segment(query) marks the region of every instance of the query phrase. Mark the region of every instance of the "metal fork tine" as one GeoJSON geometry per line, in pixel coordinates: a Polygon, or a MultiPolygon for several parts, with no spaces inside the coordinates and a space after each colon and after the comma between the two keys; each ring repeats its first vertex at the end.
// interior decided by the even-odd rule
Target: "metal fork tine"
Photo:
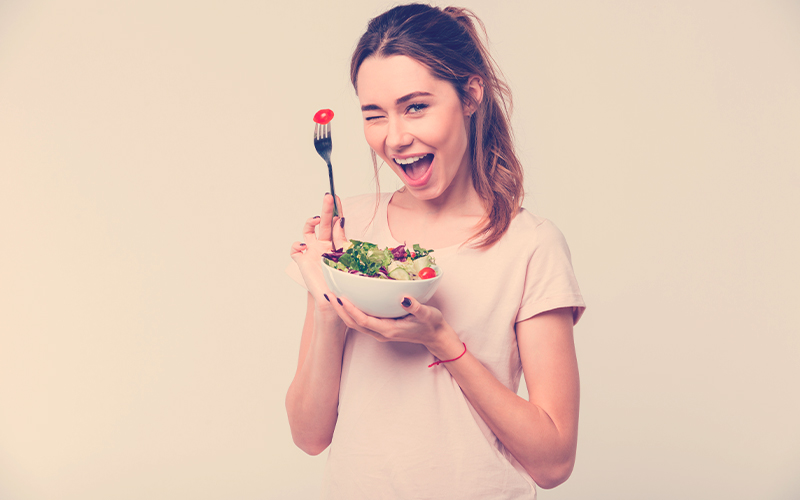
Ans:
{"type": "Polygon", "coordinates": [[[318,153],[326,162],[328,166],[329,179],[331,191],[330,192],[334,197],[334,208],[333,213],[334,217],[339,216],[339,209],[335,195],[332,169],[330,161],[332,148],[331,131],[331,124],[329,123],[323,125],[315,122],[314,141],[314,146],[318,153]]]}

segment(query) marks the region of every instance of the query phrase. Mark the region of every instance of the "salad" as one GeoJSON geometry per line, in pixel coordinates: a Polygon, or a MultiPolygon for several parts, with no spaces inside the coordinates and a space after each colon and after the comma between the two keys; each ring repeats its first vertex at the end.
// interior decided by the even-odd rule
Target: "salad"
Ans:
{"type": "Polygon", "coordinates": [[[327,265],[336,269],[353,274],[382,279],[399,280],[417,280],[428,279],[436,277],[435,260],[431,254],[432,250],[424,249],[415,243],[410,250],[405,244],[392,248],[381,249],[375,244],[351,239],[346,246],[336,251],[323,254],[323,262],[327,265]]]}

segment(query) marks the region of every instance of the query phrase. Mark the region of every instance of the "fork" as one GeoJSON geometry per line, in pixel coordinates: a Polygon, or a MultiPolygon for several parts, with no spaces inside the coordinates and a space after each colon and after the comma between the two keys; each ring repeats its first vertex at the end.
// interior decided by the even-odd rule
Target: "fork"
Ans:
{"type": "Polygon", "coordinates": [[[315,148],[320,156],[326,161],[328,169],[331,195],[333,196],[334,203],[333,216],[338,218],[339,214],[335,192],[331,162],[332,141],[331,136],[331,128],[330,123],[322,125],[315,122],[314,143],[315,148]]]}

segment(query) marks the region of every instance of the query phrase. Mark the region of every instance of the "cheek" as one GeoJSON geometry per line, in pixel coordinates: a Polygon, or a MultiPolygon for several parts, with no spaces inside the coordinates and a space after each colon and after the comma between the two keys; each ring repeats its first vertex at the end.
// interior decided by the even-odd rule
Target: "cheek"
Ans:
{"type": "Polygon", "coordinates": [[[449,154],[459,155],[468,143],[467,135],[462,121],[457,121],[449,121],[443,124],[440,123],[439,126],[431,127],[426,131],[425,136],[431,145],[437,145],[438,148],[447,150],[449,154]]]}
{"type": "Polygon", "coordinates": [[[365,124],[364,128],[364,132],[365,138],[370,147],[374,150],[380,155],[382,154],[382,150],[379,131],[375,127],[371,127],[365,124]]]}
{"type": "Polygon", "coordinates": [[[452,134],[451,124],[440,120],[431,120],[415,124],[413,131],[413,136],[426,145],[439,149],[449,141],[452,134]]]}
{"type": "Polygon", "coordinates": [[[384,146],[385,138],[385,129],[378,126],[371,126],[365,125],[364,130],[365,139],[370,147],[378,156],[382,160],[386,163],[390,163],[385,154],[384,146]]]}

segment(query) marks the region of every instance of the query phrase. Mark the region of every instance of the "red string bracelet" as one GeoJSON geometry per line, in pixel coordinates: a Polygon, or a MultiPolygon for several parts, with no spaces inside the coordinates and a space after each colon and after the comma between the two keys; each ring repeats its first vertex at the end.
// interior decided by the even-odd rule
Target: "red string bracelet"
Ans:
{"type": "Polygon", "coordinates": [[[451,362],[457,360],[463,356],[467,351],[466,344],[462,342],[464,346],[464,351],[457,357],[452,359],[446,360],[439,360],[427,366],[430,368],[436,365],[443,363],[451,362]]]}

